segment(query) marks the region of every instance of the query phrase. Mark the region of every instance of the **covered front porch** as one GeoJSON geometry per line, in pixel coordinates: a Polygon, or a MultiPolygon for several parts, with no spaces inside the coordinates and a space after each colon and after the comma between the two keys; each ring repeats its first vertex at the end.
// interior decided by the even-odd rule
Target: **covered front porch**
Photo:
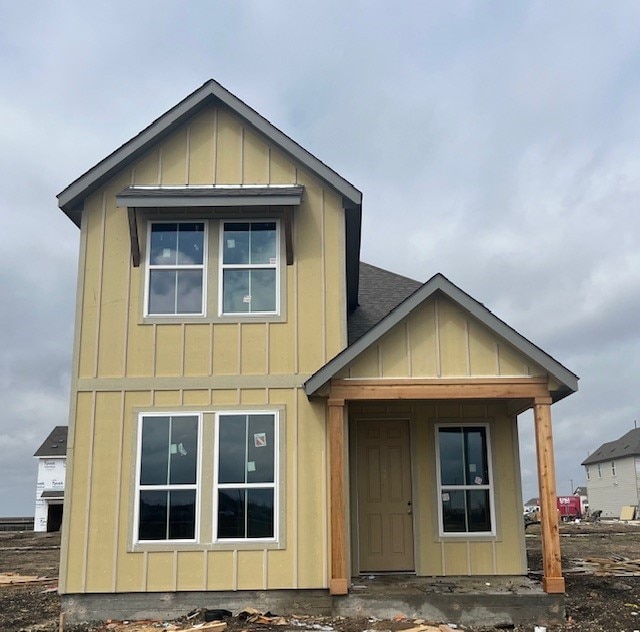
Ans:
{"type": "Polygon", "coordinates": [[[546,377],[524,378],[392,379],[332,379],[327,396],[330,456],[329,480],[330,496],[331,572],[329,586],[332,596],[352,593],[360,578],[387,572],[406,572],[418,577],[523,576],[526,572],[520,490],[516,414],[533,407],[542,519],[543,567],[542,589],[547,593],[564,593],[556,509],[555,479],[550,409],[552,398],[546,377]],[[440,452],[460,435],[466,446],[475,445],[473,458],[465,466],[476,480],[465,486],[446,486],[446,470],[451,467],[451,454],[440,468],[440,452]],[[365,497],[378,495],[381,487],[386,489],[383,506],[365,497]],[[468,508],[455,507],[455,494],[468,508]],[[371,467],[362,464],[373,454],[371,467]]]}

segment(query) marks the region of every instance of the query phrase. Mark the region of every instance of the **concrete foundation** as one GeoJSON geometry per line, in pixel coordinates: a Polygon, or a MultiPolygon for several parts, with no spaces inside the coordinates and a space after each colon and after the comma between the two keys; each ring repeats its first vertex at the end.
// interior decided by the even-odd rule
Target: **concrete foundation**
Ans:
{"type": "Polygon", "coordinates": [[[235,614],[247,606],[285,616],[293,614],[319,616],[370,617],[390,619],[399,614],[412,618],[420,618],[433,622],[448,622],[470,626],[492,626],[526,624],[550,625],[563,623],[565,618],[564,595],[548,595],[543,592],[539,583],[524,577],[499,577],[423,578],[400,575],[381,575],[354,578],[349,595],[338,597],[329,596],[328,590],[287,590],[253,591],[95,594],[62,595],[62,609],[66,623],[76,624],[88,621],[154,619],[167,621],[184,615],[195,608],[226,608],[235,614]]]}

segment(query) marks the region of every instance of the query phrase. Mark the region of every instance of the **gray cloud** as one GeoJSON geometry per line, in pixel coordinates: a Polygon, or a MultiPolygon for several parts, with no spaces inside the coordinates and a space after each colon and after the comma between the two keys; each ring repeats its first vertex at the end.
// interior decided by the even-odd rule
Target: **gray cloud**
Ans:
{"type": "MultiPolygon", "coordinates": [[[[55,193],[212,76],[364,191],[363,259],[424,281],[439,270],[581,376],[581,392],[553,407],[559,490],[584,479],[579,462],[602,442],[626,432],[638,415],[640,264],[638,252],[640,181],[639,44],[637,34],[640,4],[567,1],[552,8],[540,3],[410,2],[397,5],[373,1],[305,3],[303,12],[299,1],[183,4],[147,0],[138,2],[40,4],[37,12],[19,4],[0,6],[0,178],[2,185],[0,247],[4,264],[0,269],[0,331],[4,332],[0,368],[0,401],[6,414],[0,433],[3,514],[31,514],[35,465],[30,456],[53,425],[67,422],[78,231],[56,208],[55,193]]],[[[520,420],[525,495],[535,495],[535,466],[530,417],[520,420]]]]}

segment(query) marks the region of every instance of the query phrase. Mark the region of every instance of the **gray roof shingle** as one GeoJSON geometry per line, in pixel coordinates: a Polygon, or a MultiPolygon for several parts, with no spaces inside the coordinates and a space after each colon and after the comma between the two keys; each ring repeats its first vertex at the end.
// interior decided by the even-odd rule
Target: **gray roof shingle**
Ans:
{"type": "Polygon", "coordinates": [[[361,337],[403,301],[421,287],[422,283],[360,261],[358,306],[348,317],[348,344],[352,344],[361,337]]]}
{"type": "Polygon", "coordinates": [[[640,428],[636,428],[631,430],[617,440],[603,444],[583,461],[581,465],[587,465],[629,456],[640,455],[640,428]]]}
{"type": "Polygon", "coordinates": [[[56,426],[35,453],[33,457],[66,457],[67,447],[67,442],[68,426],[56,426]]]}

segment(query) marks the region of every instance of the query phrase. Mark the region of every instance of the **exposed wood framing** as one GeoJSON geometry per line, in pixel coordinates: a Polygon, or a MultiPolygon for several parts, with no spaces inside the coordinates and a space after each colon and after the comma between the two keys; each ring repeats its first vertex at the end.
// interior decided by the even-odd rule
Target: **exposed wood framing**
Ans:
{"type": "Polygon", "coordinates": [[[452,399],[531,399],[550,396],[546,378],[462,378],[460,379],[394,379],[362,380],[356,379],[332,380],[330,398],[349,400],[416,400],[429,399],[433,400],[452,399]]]}
{"type": "Polygon", "coordinates": [[[551,417],[551,398],[536,398],[534,405],[534,413],[535,431],[541,517],[541,526],[543,562],[543,589],[548,593],[565,593],[565,583],[562,572],[555,480],[555,471],[553,447],[551,417]]]}
{"type": "Polygon", "coordinates": [[[331,575],[329,584],[330,594],[335,595],[344,595],[348,594],[346,541],[345,498],[344,452],[345,400],[331,399],[328,401],[329,419],[329,448],[330,470],[330,511],[331,547],[331,575]]]}
{"type": "Polygon", "coordinates": [[[140,252],[138,232],[137,226],[136,209],[132,207],[128,207],[128,219],[131,243],[131,252],[132,262],[134,267],[139,267],[140,263],[140,252]]]}

